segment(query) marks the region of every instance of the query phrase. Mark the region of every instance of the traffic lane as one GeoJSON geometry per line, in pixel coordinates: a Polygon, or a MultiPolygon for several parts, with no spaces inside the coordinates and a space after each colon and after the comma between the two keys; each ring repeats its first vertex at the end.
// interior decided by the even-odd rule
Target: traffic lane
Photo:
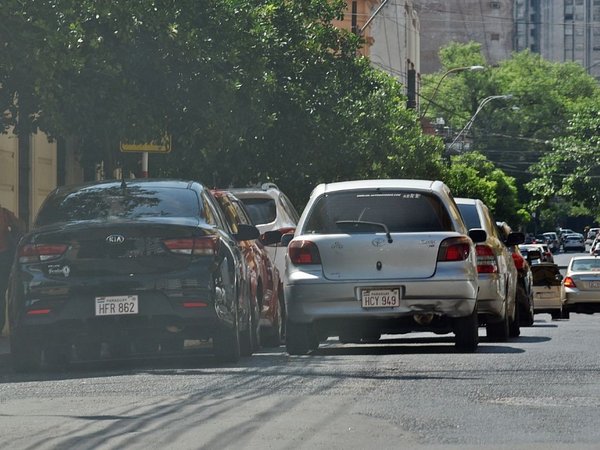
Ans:
{"type": "Polygon", "coordinates": [[[351,447],[389,447],[427,445],[463,446],[534,445],[541,443],[573,443],[595,445],[599,436],[595,419],[599,407],[598,358],[593,349],[598,337],[598,317],[574,315],[571,321],[550,322],[550,315],[538,315],[533,327],[522,329],[524,337],[502,344],[483,343],[478,354],[455,354],[449,337],[422,334],[386,339],[383,344],[363,346],[342,345],[331,339],[314,356],[288,357],[282,348],[260,353],[236,366],[215,366],[208,357],[193,367],[154,367],[147,363],[120,371],[41,374],[29,381],[11,374],[3,375],[0,387],[0,426],[3,430],[3,443],[12,448],[52,448],[59,447],[100,448],[164,446],[184,448],[241,446],[278,448],[351,447]]]}

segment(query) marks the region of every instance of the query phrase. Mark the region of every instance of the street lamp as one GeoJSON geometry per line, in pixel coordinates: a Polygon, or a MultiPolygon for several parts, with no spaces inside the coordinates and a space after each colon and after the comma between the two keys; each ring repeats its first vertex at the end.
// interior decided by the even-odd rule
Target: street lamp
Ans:
{"type": "Polygon", "coordinates": [[[501,99],[510,99],[514,96],[511,94],[504,95],[495,95],[489,96],[483,99],[479,104],[477,109],[473,115],[464,127],[460,131],[450,145],[449,148],[451,150],[460,137],[464,135],[469,131],[472,126],[475,119],[478,114],[483,108],[486,105],[490,102],[494,100],[501,99]]]}
{"type": "Polygon", "coordinates": [[[442,82],[449,74],[454,73],[466,71],[476,71],[485,70],[485,67],[480,65],[474,65],[472,66],[458,67],[447,70],[442,76],[438,82],[420,117],[424,118],[429,106],[432,102],[442,82]]]}

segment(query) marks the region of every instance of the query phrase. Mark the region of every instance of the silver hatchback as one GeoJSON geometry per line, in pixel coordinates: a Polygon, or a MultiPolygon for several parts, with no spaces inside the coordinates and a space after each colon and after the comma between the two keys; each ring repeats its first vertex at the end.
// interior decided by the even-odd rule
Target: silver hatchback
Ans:
{"type": "Polygon", "coordinates": [[[482,230],[472,230],[469,235],[449,190],[442,182],[419,180],[363,180],[319,185],[313,191],[288,247],[284,286],[288,314],[287,331],[287,349],[290,354],[304,354],[319,347],[319,341],[337,335],[342,342],[356,343],[377,341],[382,334],[395,334],[413,331],[454,332],[456,348],[466,351],[475,351],[478,341],[476,301],[478,288],[477,266],[474,243],[485,240],[487,234],[482,230]]]}

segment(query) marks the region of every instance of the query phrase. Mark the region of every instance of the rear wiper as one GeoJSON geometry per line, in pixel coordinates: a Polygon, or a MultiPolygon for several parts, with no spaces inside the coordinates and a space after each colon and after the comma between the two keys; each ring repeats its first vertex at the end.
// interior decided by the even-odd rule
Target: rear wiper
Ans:
{"type": "Polygon", "coordinates": [[[389,230],[386,224],[382,223],[356,220],[343,220],[335,222],[338,227],[339,225],[342,229],[345,226],[351,227],[353,229],[360,229],[358,228],[369,230],[369,227],[377,229],[383,229],[386,234],[389,243],[394,243],[389,230]]]}

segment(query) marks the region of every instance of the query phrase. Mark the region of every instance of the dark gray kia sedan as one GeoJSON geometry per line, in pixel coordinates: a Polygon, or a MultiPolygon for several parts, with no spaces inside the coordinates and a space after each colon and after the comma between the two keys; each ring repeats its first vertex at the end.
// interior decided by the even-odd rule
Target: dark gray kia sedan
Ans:
{"type": "Polygon", "coordinates": [[[135,354],[157,354],[182,351],[188,342],[213,341],[214,352],[224,360],[234,361],[252,348],[249,336],[249,297],[246,271],[237,241],[258,238],[258,230],[252,226],[240,226],[236,235],[227,232],[218,206],[209,191],[198,182],[171,180],[126,180],[100,182],[73,187],[61,187],[52,192],[42,205],[33,228],[20,242],[11,275],[8,296],[9,327],[11,352],[16,370],[36,369],[42,364],[57,364],[72,361],[127,356],[135,354]]]}
{"type": "Polygon", "coordinates": [[[484,230],[467,230],[449,190],[442,182],[419,180],[363,180],[319,185],[315,188],[304,211],[288,248],[285,282],[285,296],[288,314],[287,331],[287,349],[290,354],[303,354],[317,348],[320,340],[330,336],[339,336],[341,343],[372,342],[378,340],[381,334],[394,334],[412,331],[454,332],[456,347],[464,351],[475,351],[478,344],[477,298],[478,282],[475,243],[486,239],[484,230]]]}

